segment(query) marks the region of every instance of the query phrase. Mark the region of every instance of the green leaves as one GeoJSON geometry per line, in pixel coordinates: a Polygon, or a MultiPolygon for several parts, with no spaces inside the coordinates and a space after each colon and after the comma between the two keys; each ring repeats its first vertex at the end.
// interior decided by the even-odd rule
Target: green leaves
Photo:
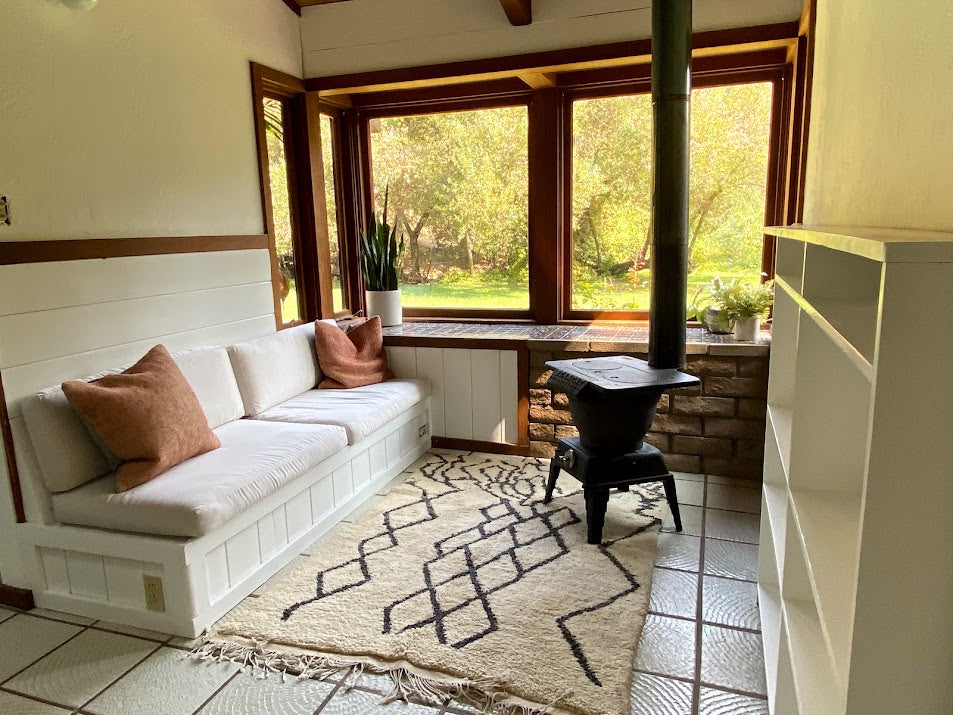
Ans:
{"type": "Polygon", "coordinates": [[[402,232],[398,240],[396,225],[392,227],[387,223],[388,189],[385,190],[384,206],[381,219],[374,213],[370,219],[366,230],[360,232],[362,269],[365,289],[372,291],[382,291],[397,290],[401,259],[404,251],[404,237],[402,232]]]}
{"type": "Polygon", "coordinates": [[[773,280],[759,285],[743,284],[737,281],[732,281],[722,286],[718,292],[716,299],[722,309],[726,311],[730,320],[734,321],[740,319],[760,316],[764,315],[773,303],[774,291],[773,280]]]}

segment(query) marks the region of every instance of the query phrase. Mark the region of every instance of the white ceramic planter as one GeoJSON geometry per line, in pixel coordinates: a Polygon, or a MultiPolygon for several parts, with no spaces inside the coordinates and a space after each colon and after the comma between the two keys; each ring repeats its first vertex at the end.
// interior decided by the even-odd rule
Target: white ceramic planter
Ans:
{"type": "Polygon", "coordinates": [[[758,336],[760,321],[759,316],[737,319],[734,324],[733,335],[736,340],[743,341],[755,341],[758,336]]]}
{"type": "Polygon", "coordinates": [[[366,296],[367,316],[372,317],[376,315],[380,316],[382,327],[393,326],[402,324],[401,291],[397,289],[392,291],[365,291],[366,296]]]}

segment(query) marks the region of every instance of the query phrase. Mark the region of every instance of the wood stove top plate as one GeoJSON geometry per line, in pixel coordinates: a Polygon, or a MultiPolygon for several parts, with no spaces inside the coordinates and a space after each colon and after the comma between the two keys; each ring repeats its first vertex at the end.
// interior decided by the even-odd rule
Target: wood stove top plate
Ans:
{"type": "Polygon", "coordinates": [[[651,367],[646,361],[625,355],[607,357],[549,361],[545,364],[556,371],[562,372],[573,382],[586,383],[599,390],[617,392],[649,389],[658,390],[696,385],[700,383],[699,379],[675,369],[659,369],[651,367]]]}

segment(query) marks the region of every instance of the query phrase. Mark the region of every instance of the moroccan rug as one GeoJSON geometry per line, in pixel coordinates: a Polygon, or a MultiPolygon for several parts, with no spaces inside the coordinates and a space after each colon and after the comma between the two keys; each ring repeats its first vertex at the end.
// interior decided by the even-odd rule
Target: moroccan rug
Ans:
{"type": "Polygon", "coordinates": [[[351,666],[389,675],[395,684],[389,700],[413,696],[435,702],[455,696],[492,713],[541,713],[628,714],[632,664],[646,614],[661,515],[666,507],[660,485],[640,487],[611,496],[602,546],[586,544],[584,497],[577,481],[563,473],[552,503],[542,504],[548,460],[434,450],[412,467],[407,480],[394,486],[351,523],[341,524],[260,598],[248,598],[215,625],[196,657],[222,659],[319,678],[351,666]]]}

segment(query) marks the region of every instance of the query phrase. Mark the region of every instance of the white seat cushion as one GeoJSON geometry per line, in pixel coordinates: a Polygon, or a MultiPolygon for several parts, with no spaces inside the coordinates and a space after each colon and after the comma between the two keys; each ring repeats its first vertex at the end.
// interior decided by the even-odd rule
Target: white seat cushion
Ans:
{"type": "Polygon", "coordinates": [[[430,385],[426,379],[415,378],[411,379],[396,379],[377,384],[347,389],[313,389],[286,401],[255,416],[256,420],[279,422],[331,425],[343,426],[346,430],[349,444],[354,444],[428,397],[430,393],[430,385]]]}
{"type": "Polygon", "coordinates": [[[237,420],[214,430],[223,444],[220,448],[177,465],[150,482],[119,494],[115,494],[115,478],[112,474],[75,489],[52,497],[54,515],[60,522],[142,533],[190,537],[200,536],[215,529],[345,447],[347,443],[345,431],[339,427],[237,420]]]}

